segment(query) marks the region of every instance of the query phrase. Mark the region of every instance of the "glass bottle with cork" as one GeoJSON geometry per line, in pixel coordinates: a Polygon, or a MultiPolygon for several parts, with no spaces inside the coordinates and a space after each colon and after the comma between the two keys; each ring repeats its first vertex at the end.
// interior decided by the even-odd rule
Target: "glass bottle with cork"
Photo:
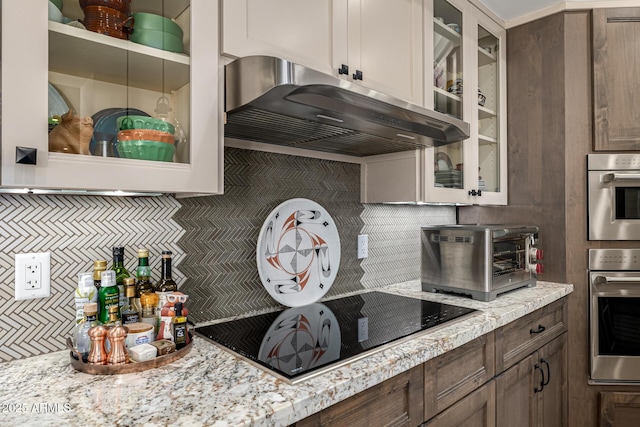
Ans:
{"type": "Polygon", "coordinates": [[[138,260],[138,266],[136,270],[137,279],[136,284],[135,307],[142,316],[142,307],[140,303],[140,298],[142,294],[154,292],[154,287],[151,281],[151,272],[149,264],[149,249],[141,248],[137,250],[138,260]]]}
{"type": "Polygon", "coordinates": [[[136,290],[135,285],[135,279],[130,277],[127,278],[123,279],[123,283],[125,288],[125,296],[127,301],[125,305],[121,308],[121,320],[123,325],[127,325],[133,323],[140,322],[140,314],[135,307],[135,294],[136,290]]]}
{"type": "Polygon", "coordinates": [[[113,247],[112,251],[113,257],[113,263],[111,267],[111,270],[115,271],[116,277],[116,283],[118,287],[119,291],[119,303],[121,312],[123,307],[127,303],[128,299],[125,295],[123,279],[130,277],[128,270],[124,267],[124,247],[113,247]]]}

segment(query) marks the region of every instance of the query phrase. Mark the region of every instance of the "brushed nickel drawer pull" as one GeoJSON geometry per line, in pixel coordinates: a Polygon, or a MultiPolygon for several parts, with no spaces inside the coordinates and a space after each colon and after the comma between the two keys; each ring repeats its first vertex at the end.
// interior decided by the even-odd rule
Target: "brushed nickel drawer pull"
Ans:
{"type": "Polygon", "coordinates": [[[536,330],[532,329],[530,329],[530,334],[537,334],[542,332],[546,330],[546,329],[543,325],[539,325],[537,329],[536,330]]]}

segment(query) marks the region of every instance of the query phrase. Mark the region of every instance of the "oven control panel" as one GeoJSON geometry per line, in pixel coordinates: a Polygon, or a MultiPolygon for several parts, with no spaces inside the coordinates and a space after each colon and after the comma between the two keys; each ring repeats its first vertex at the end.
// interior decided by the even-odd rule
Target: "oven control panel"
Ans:
{"type": "Polygon", "coordinates": [[[589,249],[589,270],[596,271],[640,270],[640,249],[589,249]]]}

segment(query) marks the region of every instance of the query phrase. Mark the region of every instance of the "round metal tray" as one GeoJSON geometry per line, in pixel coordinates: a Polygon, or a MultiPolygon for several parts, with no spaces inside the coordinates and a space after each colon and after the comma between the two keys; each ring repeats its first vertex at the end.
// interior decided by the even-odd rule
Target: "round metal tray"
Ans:
{"type": "Polygon", "coordinates": [[[193,336],[189,331],[190,341],[188,345],[183,348],[172,353],[156,357],[150,360],[142,362],[138,362],[130,361],[125,364],[119,365],[96,365],[83,362],[79,354],[73,345],[71,338],[67,338],[66,344],[70,351],[70,361],[73,368],[82,372],[95,375],[114,375],[139,372],[163,366],[178,360],[186,355],[190,352],[193,345],[193,336]]]}

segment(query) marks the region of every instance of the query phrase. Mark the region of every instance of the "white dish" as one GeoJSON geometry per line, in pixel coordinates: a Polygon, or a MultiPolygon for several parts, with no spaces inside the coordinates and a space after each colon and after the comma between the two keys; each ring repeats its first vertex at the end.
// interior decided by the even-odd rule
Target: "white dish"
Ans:
{"type": "Polygon", "coordinates": [[[69,111],[69,107],[65,101],[56,89],[48,82],[48,117],[50,118],[54,116],[61,116],[69,111]]]}
{"type": "Polygon", "coordinates": [[[319,204],[309,199],[297,198],[285,201],[274,209],[267,217],[258,236],[256,255],[258,272],[263,285],[269,294],[278,302],[288,307],[297,307],[314,303],[324,296],[332,285],[338,271],[340,259],[340,240],[335,223],[327,211],[319,204]]]}

